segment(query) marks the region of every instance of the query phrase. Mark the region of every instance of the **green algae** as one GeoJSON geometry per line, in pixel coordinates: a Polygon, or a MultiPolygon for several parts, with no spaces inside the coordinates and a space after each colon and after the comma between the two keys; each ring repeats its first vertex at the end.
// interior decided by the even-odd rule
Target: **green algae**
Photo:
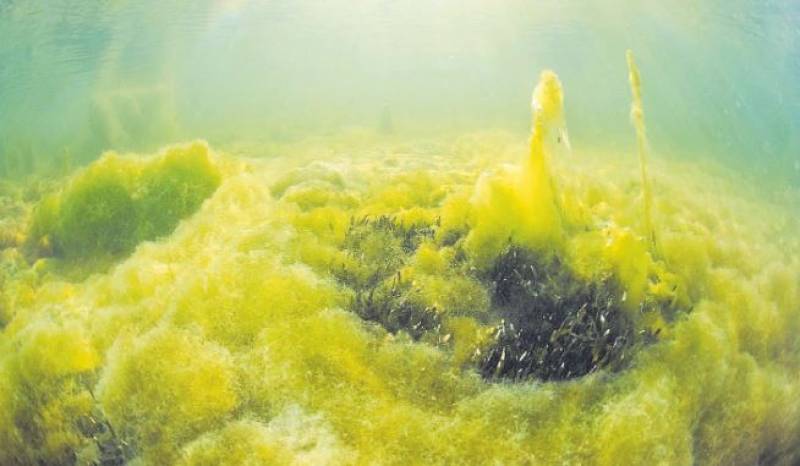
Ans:
{"type": "Polygon", "coordinates": [[[26,247],[33,257],[51,255],[73,261],[90,258],[123,256],[129,254],[139,242],[155,239],[171,232],[179,221],[197,210],[202,202],[214,192],[220,181],[220,173],[211,162],[206,145],[196,143],[188,146],[169,149],[155,159],[144,162],[134,162],[109,153],[73,178],[65,189],[42,200],[35,208],[29,228],[26,247]]]}
{"type": "Polygon", "coordinates": [[[180,220],[194,213],[206,198],[214,192],[220,183],[221,174],[210,158],[207,147],[202,144],[194,144],[187,147],[167,151],[156,160],[144,167],[134,190],[134,195],[139,223],[136,235],[140,240],[150,240],[170,233],[177,225],[180,220]]]}
{"type": "MultiPolygon", "coordinates": [[[[800,319],[800,268],[794,222],[786,224],[786,207],[744,193],[738,182],[672,161],[652,160],[660,253],[654,257],[641,225],[637,167],[601,154],[559,161],[543,138],[526,154],[547,163],[519,163],[526,147],[512,136],[477,134],[452,143],[438,142],[448,157],[415,156],[390,145],[323,165],[295,152],[273,160],[243,160],[223,169],[203,145],[178,146],[151,158],[107,157],[71,177],[60,190],[38,202],[24,242],[11,242],[1,257],[4,328],[0,334],[0,464],[283,464],[744,464],[797,462],[800,437],[800,319]],[[81,182],[117,193],[108,206],[134,204],[135,215],[125,253],[73,225],[75,249],[64,249],[65,204],[84,214],[94,201],[78,195],[81,182]],[[27,265],[18,248],[24,243],[36,253],[78,262],[97,254],[117,254],[115,267],[79,281],[69,280],[57,269],[27,265]],[[526,352],[539,350],[542,362],[529,367],[526,352]],[[547,205],[536,205],[542,191],[547,205]]],[[[103,229],[129,224],[100,202],[92,216],[103,229]]],[[[549,75],[538,102],[559,103],[554,77],[549,75]]],[[[538,127],[539,134],[553,134],[557,127],[538,127]]],[[[562,123],[541,113],[539,122],[562,123]]]]}
{"type": "Polygon", "coordinates": [[[116,255],[128,253],[137,241],[137,212],[136,205],[123,182],[115,177],[100,174],[95,177],[87,177],[75,181],[70,188],[58,202],[58,209],[52,213],[56,227],[53,231],[48,231],[48,225],[35,225],[31,229],[51,234],[54,244],[54,253],[72,259],[103,254],[116,255]]]}
{"type": "MultiPolygon", "coordinates": [[[[540,463],[718,463],[771,457],[791,458],[799,426],[783,413],[799,412],[796,401],[800,389],[784,373],[797,362],[790,337],[781,339],[799,295],[790,285],[799,273],[791,264],[775,265],[757,288],[731,269],[739,252],[720,243],[707,252],[727,261],[720,270],[701,270],[677,243],[688,241],[704,251],[707,244],[666,224],[665,252],[678,277],[706,282],[705,298],[729,304],[699,303],[691,313],[664,321],[655,344],[624,346],[625,364],[615,352],[595,358],[569,375],[548,363],[516,378],[517,363],[498,376],[481,371],[497,363],[473,357],[479,348],[487,360],[504,347],[518,348],[517,362],[530,340],[496,338],[497,330],[528,319],[516,319],[511,309],[550,309],[572,317],[574,334],[603,315],[621,335],[649,328],[652,322],[639,308],[646,301],[669,303],[672,278],[647,261],[646,239],[593,224],[576,235],[571,207],[597,187],[594,166],[571,175],[592,188],[584,192],[563,181],[562,191],[575,198],[561,206],[568,240],[548,256],[526,245],[510,248],[504,225],[488,226],[475,217],[474,201],[462,192],[478,181],[441,170],[442,182],[456,185],[442,200],[412,215],[404,199],[413,195],[359,182],[373,176],[379,164],[363,163],[339,189],[356,191],[361,202],[338,205],[297,204],[297,198],[278,198],[268,189],[272,168],[254,177],[252,168],[223,177],[216,195],[190,225],[121,261],[118,267],[85,283],[59,284],[58,279],[33,286],[33,301],[19,307],[3,333],[0,439],[4,464],[138,461],[147,464],[239,464],[243,462],[350,464],[421,462],[439,464],[499,462],[509,464],[540,463]],[[415,334],[416,321],[384,317],[366,318],[353,307],[357,288],[364,298],[373,286],[373,300],[412,316],[435,309],[436,320],[415,334]],[[507,246],[488,253],[469,240],[476,227],[507,246]],[[612,305],[595,306],[581,321],[570,295],[612,305]],[[547,304],[569,289],[561,307],[531,306],[533,291],[547,304]],[[754,318],[767,302],[781,303],[771,315],[783,323],[754,318]],[[536,282],[524,276],[530,264],[547,271],[536,282]],[[640,260],[645,262],[645,290],[635,299],[639,283],[640,260]],[[369,206],[392,206],[380,217],[365,212],[369,206]],[[736,446],[741,431],[753,440],[752,447],[736,446]],[[341,263],[360,273],[338,276],[341,263]],[[782,363],[769,355],[781,353],[792,362],[782,363]],[[732,294],[729,283],[737,283],[740,295],[732,294]],[[766,335],[773,343],[757,350],[766,335]]],[[[663,178],[658,185],[670,192],[686,219],[707,219],[683,202],[685,179],[678,186],[663,178]]],[[[747,205],[711,189],[700,179],[693,194],[718,199],[743,212],[747,205]]],[[[623,198],[614,207],[633,225],[641,215],[636,205],[623,198]]],[[[660,314],[665,308],[660,303],[645,313],[660,314]]]]}

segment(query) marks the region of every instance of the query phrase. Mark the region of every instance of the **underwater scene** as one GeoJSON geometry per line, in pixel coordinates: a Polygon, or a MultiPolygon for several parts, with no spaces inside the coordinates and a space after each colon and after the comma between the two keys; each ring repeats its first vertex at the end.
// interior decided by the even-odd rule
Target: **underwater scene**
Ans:
{"type": "Polygon", "coordinates": [[[626,1],[622,0],[196,0],[0,0],[0,465],[800,465],[800,3],[789,0],[626,1]]]}

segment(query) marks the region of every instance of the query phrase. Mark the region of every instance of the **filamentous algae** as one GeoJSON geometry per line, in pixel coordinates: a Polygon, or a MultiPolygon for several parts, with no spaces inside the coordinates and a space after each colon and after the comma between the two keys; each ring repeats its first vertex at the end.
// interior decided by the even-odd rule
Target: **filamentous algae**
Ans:
{"type": "Polygon", "coordinates": [[[284,157],[247,159],[197,142],[172,146],[152,155],[110,153],[59,181],[46,183],[26,195],[3,185],[3,248],[0,261],[0,464],[590,464],[792,464],[800,459],[800,268],[796,221],[786,215],[787,206],[747,191],[732,175],[697,164],[645,156],[638,70],[629,55],[638,156],[575,148],[569,157],[556,156],[567,143],[562,84],[554,72],[544,71],[534,93],[532,131],[527,145],[513,133],[483,132],[419,143],[397,143],[356,132],[284,148],[284,157]],[[320,157],[331,143],[347,150],[345,155],[320,157]]]}

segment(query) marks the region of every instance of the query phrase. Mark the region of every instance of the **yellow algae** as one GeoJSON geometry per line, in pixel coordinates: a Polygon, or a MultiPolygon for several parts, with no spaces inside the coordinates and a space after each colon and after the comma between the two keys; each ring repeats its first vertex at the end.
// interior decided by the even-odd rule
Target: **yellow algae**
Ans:
{"type": "Polygon", "coordinates": [[[533,117],[529,152],[528,165],[523,172],[522,187],[526,208],[525,213],[527,218],[523,221],[530,222],[530,234],[546,240],[559,237],[561,225],[554,184],[550,173],[549,158],[546,147],[547,138],[563,124],[563,96],[561,84],[557,76],[551,71],[544,71],[534,91],[532,99],[532,109],[533,117]]]}
{"type": "Polygon", "coordinates": [[[304,310],[336,306],[338,302],[336,293],[329,284],[322,282],[302,266],[287,270],[261,257],[251,257],[223,257],[208,266],[215,269],[229,271],[212,281],[199,277],[186,285],[180,296],[176,298],[172,320],[176,326],[200,328],[206,337],[229,346],[252,345],[259,333],[275,321],[295,317],[304,310]]]}
{"type": "Polygon", "coordinates": [[[254,466],[266,464],[275,465],[292,465],[292,456],[279,439],[274,438],[266,428],[257,422],[249,421],[240,421],[235,424],[228,425],[219,431],[206,434],[193,442],[186,447],[178,464],[197,466],[228,465],[232,466],[245,465],[250,465],[254,466]]]}
{"type": "MultiPolygon", "coordinates": [[[[0,386],[0,403],[7,418],[0,428],[0,436],[3,440],[4,448],[0,449],[0,462],[5,464],[54,463],[67,461],[72,453],[82,445],[83,435],[76,421],[91,415],[94,403],[89,389],[82,381],[82,376],[90,375],[97,365],[97,356],[88,339],[84,330],[74,324],[59,325],[39,318],[15,335],[6,337],[15,341],[17,349],[3,360],[1,368],[3,382],[0,386]]],[[[9,351],[11,342],[4,341],[4,351],[9,351]]]]}
{"type": "Polygon", "coordinates": [[[208,147],[202,143],[194,143],[188,146],[171,148],[152,160],[136,160],[109,153],[74,177],[63,191],[45,198],[35,209],[28,232],[28,248],[34,256],[49,255],[75,260],[127,254],[140,241],[153,239],[170,232],[182,218],[195,211],[199,206],[218,186],[220,174],[209,158],[208,147]]]}
{"type": "Polygon", "coordinates": [[[27,246],[37,256],[54,255],[58,261],[111,253],[116,264],[80,281],[47,261],[30,264],[13,243],[1,255],[2,313],[0,340],[0,464],[96,464],[102,461],[159,464],[794,464],[800,442],[800,269],[795,220],[787,219],[787,207],[746,193],[724,176],[668,160],[652,160],[652,175],[658,186],[659,255],[655,255],[641,226],[641,171],[621,154],[551,159],[549,145],[563,123],[563,95],[555,74],[544,73],[537,88],[529,152],[513,135],[479,133],[435,144],[445,157],[414,156],[412,143],[335,157],[319,147],[326,160],[299,160],[291,150],[281,158],[235,162],[200,143],[171,147],[150,158],[110,155],[69,177],[30,212],[27,246]],[[77,223],[76,218],[91,219],[98,232],[77,223]],[[542,361],[525,367],[529,351],[542,361]],[[118,212],[133,212],[133,220],[120,218],[118,212]]]}
{"type": "Polygon", "coordinates": [[[637,306],[644,299],[647,288],[651,262],[645,244],[629,231],[618,229],[611,229],[607,234],[606,244],[604,248],[605,258],[611,266],[615,269],[616,275],[624,286],[627,293],[625,302],[637,306]]]}
{"type": "Polygon", "coordinates": [[[208,148],[205,144],[197,142],[186,146],[173,148],[164,152],[161,156],[142,167],[140,176],[134,188],[133,197],[137,204],[137,217],[139,221],[137,237],[146,240],[156,238],[172,231],[180,220],[196,211],[199,206],[217,187],[220,181],[219,169],[211,159],[208,148]]]}
{"type": "Polygon", "coordinates": [[[470,201],[470,196],[465,192],[459,192],[450,195],[444,200],[440,209],[440,215],[439,219],[440,223],[437,233],[437,240],[441,243],[450,244],[468,232],[469,226],[471,208],[470,201]]]}
{"type": "Polygon", "coordinates": [[[647,144],[646,131],[642,101],[641,76],[632,51],[627,49],[626,55],[632,98],[630,117],[636,133],[638,158],[640,170],[640,180],[642,196],[644,227],[646,234],[655,249],[656,239],[652,216],[653,205],[652,190],[648,173],[646,148],[647,144]]]}
{"type": "Polygon", "coordinates": [[[329,425],[318,416],[311,416],[304,413],[296,405],[288,408],[266,424],[253,420],[243,420],[230,423],[218,431],[205,434],[186,446],[178,463],[183,466],[226,465],[236,466],[245,465],[257,466],[266,464],[275,465],[347,464],[353,461],[353,452],[344,447],[331,431],[329,425]]]}
{"type": "Polygon", "coordinates": [[[134,341],[121,340],[109,351],[107,367],[98,384],[98,398],[103,411],[122,436],[138,443],[145,442],[150,445],[144,457],[152,462],[170,462],[175,459],[177,446],[200,433],[221,425],[236,407],[237,399],[230,355],[222,348],[202,340],[196,335],[178,330],[157,328],[134,341]]]}
{"type": "Polygon", "coordinates": [[[535,248],[544,250],[561,247],[563,220],[550,166],[550,141],[555,133],[562,130],[564,123],[563,96],[561,84],[556,74],[549,70],[543,72],[533,94],[531,106],[532,112],[532,122],[528,153],[522,168],[503,167],[495,174],[482,176],[473,196],[473,226],[467,245],[478,258],[484,253],[495,257],[510,239],[535,248]]]}

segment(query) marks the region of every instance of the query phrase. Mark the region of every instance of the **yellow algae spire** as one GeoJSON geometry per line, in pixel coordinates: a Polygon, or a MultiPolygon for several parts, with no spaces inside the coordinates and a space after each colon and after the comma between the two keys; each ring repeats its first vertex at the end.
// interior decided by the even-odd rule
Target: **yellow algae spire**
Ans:
{"type": "Polygon", "coordinates": [[[522,164],[509,170],[504,167],[495,173],[484,173],[478,180],[472,199],[472,227],[467,240],[467,246],[478,262],[489,261],[501,253],[510,241],[526,247],[542,251],[557,249],[564,239],[562,218],[560,204],[550,170],[549,163],[550,144],[558,134],[565,143],[562,87],[556,73],[545,69],[541,74],[532,96],[532,125],[529,143],[529,153],[522,164]]]}
{"type": "Polygon", "coordinates": [[[641,184],[643,201],[644,219],[644,224],[646,235],[651,242],[654,250],[656,246],[655,232],[652,219],[652,192],[647,171],[646,140],[646,128],[644,122],[641,87],[641,79],[639,70],[635,62],[632,50],[627,50],[626,55],[627,63],[629,71],[629,80],[632,94],[631,113],[631,122],[635,129],[637,138],[638,156],[640,168],[641,184]]]}
{"type": "Polygon", "coordinates": [[[551,132],[563,126],[564,115],[563,108],[563,95],[561,82],[553,71],[544,70],[532,95],[532,125],[528,158],[522,181],[524,199],[529,207],[531,234],[538,239],[561,237],[561,219],[554,186],[549,169],[546,142],[551,132]]]}

